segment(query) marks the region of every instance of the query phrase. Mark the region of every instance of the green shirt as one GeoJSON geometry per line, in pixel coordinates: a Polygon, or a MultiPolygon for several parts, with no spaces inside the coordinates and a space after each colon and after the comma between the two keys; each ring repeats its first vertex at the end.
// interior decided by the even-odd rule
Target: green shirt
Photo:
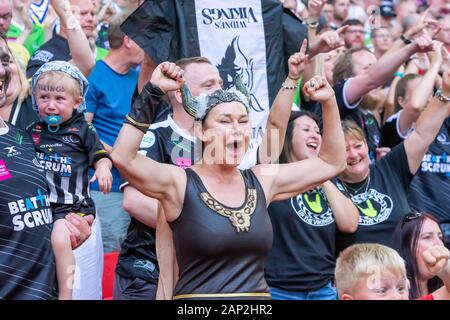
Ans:
{"type": "Polygon", "coordinates": [[[108,55],[109,51],[107,49],[103,48],[97,46],[96,49],[96,61],[102,60],[103,59],[108,55]]]}
{"type": "MultiPolygon", "coordinates": [[[[43,26],[37,24],[33,24],[33,28],[30,34],[23,45],[27,49],[31,56],[45,41],[45,30],[43,26]]],[[[22,35],[22,31],[17,25],[11,24],[9,29],[6,35],[8,39],[14,41],[22,35]]]]}

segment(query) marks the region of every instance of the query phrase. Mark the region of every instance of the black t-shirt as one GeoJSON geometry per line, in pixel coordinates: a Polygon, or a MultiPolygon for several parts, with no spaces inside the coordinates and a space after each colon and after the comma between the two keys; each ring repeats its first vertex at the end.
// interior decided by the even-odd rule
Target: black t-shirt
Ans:
{"type": "Polygon", "coordinates": [[[359,226],[357,231],[352,234],[344,234],[338,232],[337,241],[337,245],[338,253],[349,246],[358,243],[379,243],[390,247],[395,248],[394,232],[397,225],[410,210],[407,199],[407,195],[410,183],[413,177],[409,170],[408,162],[403,142],[380,160],[370,166],[370,180],[366,178],[365,182],[357,184],[347,184],[346,188],[339,179],[336,184],[341,191],[347,191],[350,195],[360,214],[359,226]]]}
{"type": "Polygon", "coordinates": [[[29,94],[20,104],[18,99],[15,100],[9,117],[8,122],[15,126],[15,127],[20,129],[26,131],[28,127],[33,123],[39,121],[38,113],[33,109],[32,104],[31,97],[29,94]]]}
{"type": "Polygon", "coordinates": [[[45,170],[50,192],[50,199],[55,215],[55,219],[62,218],[69,212],[80,212],[86,214],[95,214],[95,208],[94,203],[89,195],[89,168],[102,158],[109,157],[98,137],[93,126],[87,123],[83,114],[75,111],[72,117],[60,126],[59,132],[53,133],[48,131],[47,124],[39,122],[30,126],[28,130],[34,141],[38,159],[45,170]]]}
{"type": "Polygon", "coordinates": [[[404,135],[400,132],[399,123],[400,115],[402,111],[401,110],[390,117],[389,117],[383,126],[381,132],[381,146],[386,147],[392,148],[400,143],[405,139],[408,134],[404,135]]]}
{"type": "Polygon", "coordinates": [[[304,193],[283,201],[274,202],[269,205],[268,209],[272,224],[274,235],[273,247],[266,262],[265,276],[269,286],[288,291],[312,291],[321,288],[333,280],[335,265],[336,223],[325,193],[322,188],[316,188],[309,192],[304,193]]]}
{"type": "Polygon", "coordinates": [[[422,160],[421,165],[415,177],[412,182],[409,194],[409,199],[411,207],[416,211],[429,212],[438,218],[440,222],[450,222],[450,118],[447,118],[443,124],[437,136],[422,160]]]}
{"type": "Polygon", "coordinates": [[[27,78],[31,78],[41,66],[47,62],[59,60],[60,61],[69,61],[72,59],[68,42],[67,40],[56,33],[54,33],[52,38],[45,43],[31,56],[27,67],[26,74],[27,78]]]}
{"type": "Polygon", "coordinates": [[[345,90],[348,80],[345,80],[333,86],[335,93],[338,106],[340,113],[341,119],[346,120],[353,120],[357,125],[361,127],[366,136],[367,142],[369,149],[369,155],[371,162],[376,161],[376,148],[379,148],[381,137],[381,131],[377,121],[373,114],[370,111],[364,110],[358,105],[362,102],[362,98],[357,102],[352,105],[349,104],[345,96],[345,90]]]}
{"type": "Polygon", "coordinates": [[[44,170],[40,166],[39,162],[36,158],[33,142],[26,132],[9,125],[9,132],[0,135],[0,275],[0,300],[7,299],[36,299],[41,300],[56,299],[56,279],[54,258],[50,240],[52,225],[52,215],[44,170]]]}
{"type": "MultiPolygon", "coordinates": [[[[117,262],[116,272],[122,276],[131,278],[136,277],[144,279],[152,283],[156,284],[159,276],[159,269],[156,256],[155,239],[155,230],[132,217],[126,238],[122,245],[122,248],[117,262]]],[[[190,167],[194,162],[194,142],[189,138],[182,135],[181,131],[169,115],[166,120],[152,125],[145,135],[141,143],[139,153],[161,163],[175,164],[183,168],[190,167]]],[[[125,183],[121,187],[122,190],[128,183],[125,183]]]]}

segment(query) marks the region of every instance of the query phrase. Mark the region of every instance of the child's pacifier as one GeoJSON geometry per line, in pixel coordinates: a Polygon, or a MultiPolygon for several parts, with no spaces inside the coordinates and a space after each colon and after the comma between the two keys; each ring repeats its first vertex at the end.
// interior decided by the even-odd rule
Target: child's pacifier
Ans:
{"type": "Polygon", "coordinates": [[[44,118],[44,120],[48,125],[48,130],[53,133],[55,133],[59,130],[61,121],[61,116],[57,115],[51,115],[44,118]]]}

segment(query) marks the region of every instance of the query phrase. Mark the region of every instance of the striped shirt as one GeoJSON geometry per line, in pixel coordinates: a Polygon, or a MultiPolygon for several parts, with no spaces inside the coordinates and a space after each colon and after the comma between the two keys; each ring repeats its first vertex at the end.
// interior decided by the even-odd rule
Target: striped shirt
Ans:
{"type": "Polygon", "coordinates": [[[54,259],[50,239],[52,223],[52,215],[44,170],[40,166],[36,156],[32,140],[24,131],[20,130],[9,124],[7,130],[1,129],[0,136],[0,289],[0,299],[14,299],[41,300],[56,299],[56,280],[54,259]]]}
{"type": "Polygon", "coordinates": [[[87,123],[83,114],[76,113],[71,119],[61,125],[60,129],[55,133],[49,132],[45,123],[36,123],[30,126],[28,130],[32,136],[37,152],[38,160],[45,170],[50,193],[50,200],[55,215],[55,219],[64,217],[64,215],[70,212],[78,212],[86,214],[95,214],[95,207],[89,193],[89,168],[102,158],[109,156],[103,147],[92,125],[87,123]]]}

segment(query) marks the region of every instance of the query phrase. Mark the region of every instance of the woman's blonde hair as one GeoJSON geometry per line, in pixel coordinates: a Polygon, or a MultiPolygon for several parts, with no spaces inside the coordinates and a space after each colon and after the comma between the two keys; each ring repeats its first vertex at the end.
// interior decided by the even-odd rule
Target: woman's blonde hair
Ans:
{"type": "Polygon", "coordinates": [[[395,250],[383,245],[371,243],[373,244],[358,244],[350,246],[341,252],[336,262],[335,277],[337,290],[340,296],[343,294],[353,294],[359,280],[365,276],[379,274],[387,269],[407,279],[405,262],[395,250]]]}
{"type": "Polygon", "coordinates": [[[13,53],[13,51],[8,47],[11,60],[12,63],[15,64],[18,73],[20,86],[20,89],[18,97],[19,102],[20,102],[24,101],[26,97],[30,94],[30,86],[28,80],[27,80],[25,72],[22,66],[18,61],[18,60],[13,53]]]}
{"type": "Polygon", "coordinates": [[[354,121],[350,120],[343,120],[341,123],[342,129],[345,136],[349,136],[358,140],[362,141],[366,143],[366,138],[364,133],[362,130],[354,121]]]}

